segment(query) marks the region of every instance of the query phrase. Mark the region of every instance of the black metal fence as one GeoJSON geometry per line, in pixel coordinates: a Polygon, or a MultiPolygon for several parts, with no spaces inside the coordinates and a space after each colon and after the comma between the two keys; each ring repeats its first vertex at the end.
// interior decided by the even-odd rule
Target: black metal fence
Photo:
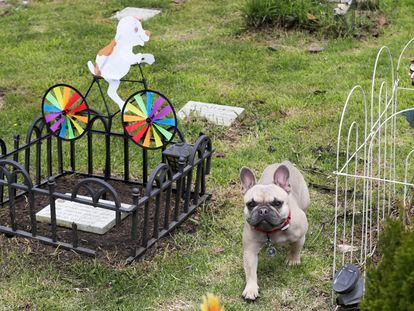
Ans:
{"type": "Polygon", "coordinates": [[[24,145],[19,135],[15,136],[12,150],[8,151],[5,141],[0,140],[0,232],[38,240],[47,244],[89,255],[95,256],[99,250],[105,250],[99,241],[105,241],[105,245],[111,244],[111,238],[106,235],[92,234],[97,243],[85,243],[81,236],[86,234],[77,229],[77,223],[72,223],[72,228],[63,230],[57,225],[56,214],[56,200],[61,199],[114,211],[116,216],[116,225],[109,231],[109,236],[114,237],[114,247],[123,246],[129,263],[141,256],[160,239],[168,234],[185,220],[197,207],[208,199],[209,195],[206,191],[206,177],[210,172],[212,154],[213,150],[211,140],[206,136],[201,134],[191,149],[191,155],[186,159],[180,157],[178,169],[172,170],[160,150],[150,151],[141,149],[130,141],[123,133],[112,132],[110,121],[106,118],[98,116],[92,119],[90,131],[82,139],[68,142],[60,140],[48,133],[42,118],[37,118],[28,129],[24,145]],[[40,224],[36,219],[36,213],[44,206],[44,202],[50,205],[50,225],[40,224]],[[121,176],[112,173],[111,162],[122,162],[121,176]],[[76,176],[76,183],[69,193],[65,179],[69,176],[76,176]],[[104,159],[103,170],[97,172],[96,167],[103,167],[94,163],[97,158],[104,159]],[[122,198],[113,183],[121,184],[123,192],[122,198]],[[149,173],[149,165],[158,161],[159,164],[149,173]],[[94,129],[96,121],[101,121],[101,130],[94,129]],[[94,157],[95,147],[104,156],[94,157]],[[130,204],[126,207],[121,205],[122,200],[127,200],[130,204]],[[99,200],[111,198],[111,204],[99,200]],[[133,162],[131,158],[132,151],[135,156],[133,162]],[[82,194],[86,194],[90,198],[85,198],[82,194]]]}

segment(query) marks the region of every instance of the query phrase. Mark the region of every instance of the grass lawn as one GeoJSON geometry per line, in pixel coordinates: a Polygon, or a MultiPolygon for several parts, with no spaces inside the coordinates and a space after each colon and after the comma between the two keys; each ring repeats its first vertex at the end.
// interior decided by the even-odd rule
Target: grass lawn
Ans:
{"type": "Polygon", "coordinates": [[[311,206],[308,211],[310,226],[300,267],[289,268],[284,265],[285,250],[281,249],[276,259],[268,259],[262,253],[259,262],[260,301],[248,305],[240,298],[245,283],[242,262],[242,242],[243,212],[238,180],[239,169],[244,165],[251,167],[258,176],[267,164],[289,159],[303,169],[308,181],[333,187],[337,127],[342,106],[351,87],[357,82],[368,88],[377,49],[386,43],[397,55],[402,47],[412,36],[412,17],[414,5],[403,0],[393,11],[390,24],[379,38],[322,40],[302,32],[246,32],[239,9],[244,0],[188,0],[178,6],[166,0],[54,0],[33,0],[28,7],[19,6],[20,1],[10,1],[15,7],[3,8],[0,1],[0,136],[11,145],[13,133],[24,134],[32,119],[39,114],[43,92],[52,84],[65,81],[83,91],[89,83],[90,75],[86,65],[88,60],[94,60],[96,52],[110,41],[115,31],[115,21],[109,18],[113,12],[126,6],[162,7],[164,12],[143,25],[153,33],[150,42],[141,50],[153,53],[157,63],[145,69],[151,88],[160,90],[170,98],[177,110],[190,100],[240,106],[246,109],[245,119],[230,129],[212,126],[202,122],[181,125],[190,141],[201,131],[212,136],[218,157],[214,157],[212,174],[207,182],[214,198],[190,219],[199,227],[195,234],[175,232],[152,259],[129,266],[113,266],[86,258],[67,261],[59,261],[59,253],[50,248],[49,253],[36,256],[31,251],[31,244],[21,239],[10,239],[0,236],[0,310],[20,309],[35,310],[197,310],[202,296],[208,292],[218,294],[227,310],[330,310],[330,288],[333,230],[331,220],[333,215],[334,195],[311,188],[311,206]],[[306,51],[307,46],[317,41],[326,48],[321,54],[311,54],[306,51]],[[277,52],[269,49],[271,45],[277,45],[277,52]]]}

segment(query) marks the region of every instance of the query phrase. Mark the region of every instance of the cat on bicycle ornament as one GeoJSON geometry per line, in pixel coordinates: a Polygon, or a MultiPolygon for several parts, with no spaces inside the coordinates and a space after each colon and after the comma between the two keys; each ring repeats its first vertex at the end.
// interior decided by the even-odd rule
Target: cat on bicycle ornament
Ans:
{"type": "Polygon", "coordinates": [[[144,46],[145,42],[149,42],[150,32],[144,30],[141,23],[138,18],[132,16],[128,16],[121,19],[118,24],[115,38],[105,47],[99,51],[96,57],[95,65],[89,60],[88,67],[92,74],[104,78],[109,84],[107,92],[108,96],[122,109],[125,101],[121,99],[117,92],[120,84],[120,80],[129,72],[131,66],[135,64],[146,63],[150,65],[154,63],[155,59],[152,54],[134,54],[133,49],[136,46],[144,46]]]}

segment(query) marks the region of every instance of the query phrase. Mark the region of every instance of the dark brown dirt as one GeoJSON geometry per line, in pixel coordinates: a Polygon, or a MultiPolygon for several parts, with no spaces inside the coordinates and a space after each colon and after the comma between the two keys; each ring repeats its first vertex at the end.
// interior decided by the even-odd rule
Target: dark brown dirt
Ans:
{"type": "MultiPolygon", "coordinates": [[[[141,242],[143,223],[143,208],[138,213],[138,238],[135,242],[131,238],[131,215],[124,218],[119,226],[115,226],[103,235],[94,234],[78,230],[79,246],[89,248],[97,251],[97,258],[111,263],[122,262],[130,255],[131,251],[136,245],[138,248],[141,242]]],[[[31,227],[30,221],[28,198],[24,196],[16,200],[16,217],[18,229],[29,231],[31,227]]],[[[118,193],[122,203],[132,204],[132,189],[138,186],[116,181],[107,182],[112,185],[118,193]]],[[[82,179],[80,176],[73,175],[62,177],[56,180],[56,191],[62,193],[71,193],[75,185],[82,179]]],[[[31,252],[38,253],[47,253],[56,252],[56,248],[52,246],[46,246],[34,240],[29,241],[31,252]]],[[[58,227],[57,233],[58,237],[58,241],[72,243],[72,230],[67,228],[58,227]]],[[[49,204],[49,196],[41,195],[36,194],[35,199],[35,211],[37,212],[49,204]]],[[[51,238],[51,225],[37,222],[37,231],[38,235],[46,236],[51,238]]],[[[154,225],[155,200],[152,200],[150,205],[149,228],[147,236],[152,237],[154,225]]],[[[9,208],[6,206],[0,209],[0,224],[10,226],[9,208]]],[[[194,222],[184,222],[181,226],[181,230],[190,233],[194,233],[196,229],[194,222]]],[[[163,193],[161,200],[159,226],[162,227],[164,223],[165,199],[163,193]]],[[[70,251],[59,251],[61,259],[70,259],[74,257],[78,258],[80,256],[70,251]]],[[[173,219],[175,196],[171,194],[170,215],[170,220],[173,219]]],[[[154,255],[155,248],[147,252],[146,257],[154,255]]],[[[81,191],[79,195],[87,195],[87,193],[81,191]]],[[[140,189],[141,194],[144,189],[140,189]]],[[[109,196],[107,199],[112,200],[109,196]]]]}

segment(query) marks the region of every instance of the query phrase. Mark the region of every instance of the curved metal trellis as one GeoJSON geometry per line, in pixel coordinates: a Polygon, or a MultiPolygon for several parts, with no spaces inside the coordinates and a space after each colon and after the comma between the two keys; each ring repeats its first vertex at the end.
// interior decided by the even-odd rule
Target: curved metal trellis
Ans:
{"type": "Polygon", "coordinates": [[[392,55],[388,47],[382,47],[377,54],[374,67],[371,86],[370,103],[367,102],[364,89],[358,85],[351,90],[346,100],[342,112],[338,130],[336,172],[335,221],[333,263],[333,275],[338,266],[347,263],[357,264],[364,270],[367,258],[375,254],[378,237],[381,228],[382,222],[387,215],[396,214],[403,216],[409,202],[407,198],[409,189],[414,187],[414,183],[409,179],[409,170],[411,163],[411,158],[414,154],[414,145],[407,154],[406,149],[412,142],[408,139],[404,140],[404,135],[408,133],[398,120],[398,116],[404,115],[409,112],[414,113],[414,107],[399,108],[398,92],[401,101],[404,97],[402,91],[414,91],[414,87],[410,88],[400,87],[401,69],[403,55],[414,41],[414,37],[404,47],[399,57],[397,67],[394,67],[392,55]],[[390,81],[379,75],[378,69],[385,55],[390,81]],[[356,103],[356,107],[363,111],[359,115],[349,108],[356,103]],[[404,208],[402,214],[399,206],[402,202],[404,208]],[[400,166],[405,166],[402,173],[400,166]]]}

